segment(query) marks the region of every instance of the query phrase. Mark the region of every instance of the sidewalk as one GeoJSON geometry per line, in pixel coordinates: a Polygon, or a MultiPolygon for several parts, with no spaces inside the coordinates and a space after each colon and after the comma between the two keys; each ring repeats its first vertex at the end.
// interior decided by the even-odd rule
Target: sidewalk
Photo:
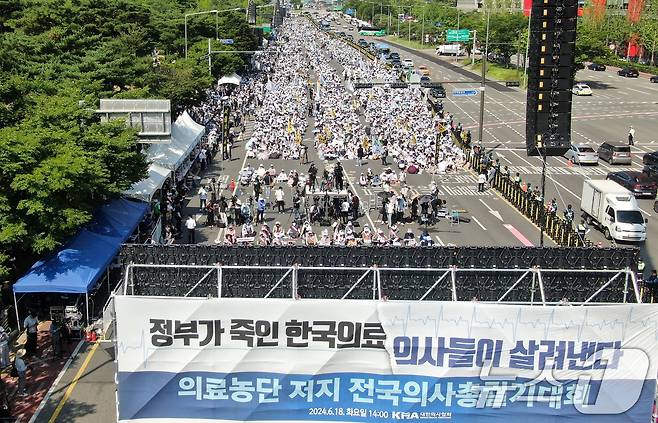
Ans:
{"type": "MultiPolygon", "coordinates": [[[[26,379],[27,396],[17,396],[17,379],[10,376],[11,366],[2,372],[2,377],[7,386],[11,411],[17,422],[29,422],[51,386],[55,381],[68,359],[78,345],[75,341],[63,345],[62,358],[54,359],[48,331],[50,327],[50,322],[41,322],[38,327],[37,346],[37,353],[33,356],[26,359],[26,363],[29,367],[26,379]]],[[[23,345],[26,341],[23,333],[17,340],[17,345],[23,345]]]]}

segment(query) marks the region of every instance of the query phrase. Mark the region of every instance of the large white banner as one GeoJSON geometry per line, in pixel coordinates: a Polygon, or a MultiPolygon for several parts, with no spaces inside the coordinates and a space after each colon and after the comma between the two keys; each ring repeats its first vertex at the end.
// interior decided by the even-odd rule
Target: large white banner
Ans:
{"type": "Polygon", "coordinates": [[[649,422],[655,390],[658,337],[658,307],[650,305],[626,305],[583,307],[547,307],[448,302],[385,302],[350,300],[296,300],[156,298],[118,296],[116,302],[118,347],[119,421],[162,422],[291,421],[389,422],[399,420],[445,420],[455,422],[552,422],[563,419],[575,422],[649,422]]]}

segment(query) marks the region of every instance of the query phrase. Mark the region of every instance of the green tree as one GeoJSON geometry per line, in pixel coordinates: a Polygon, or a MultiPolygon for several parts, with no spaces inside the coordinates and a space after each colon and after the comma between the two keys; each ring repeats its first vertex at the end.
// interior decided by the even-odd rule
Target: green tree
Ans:
{"type": "Polygon", "coordinates": [[[641,20],[638,28],[641,43],[650,53],[650,64],[656,64],[655,59],[655,53],[658,48],[658,22],[654,16],[647,16],[641,20]]]}

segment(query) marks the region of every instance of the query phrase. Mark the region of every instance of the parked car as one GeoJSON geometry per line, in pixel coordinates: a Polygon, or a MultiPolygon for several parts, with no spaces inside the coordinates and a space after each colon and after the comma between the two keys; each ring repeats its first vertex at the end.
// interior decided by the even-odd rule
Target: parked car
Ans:
{"type": "Polygon", "coordinates": [[[569,159],[575,164],[590,164],[597,165],[599,156],[597,152],[593,148],[588,145],[580,144],[572,144],[570,149],[564,154],[565,158],[569,159]]]}
{"type": "Polygon", "coordinates": [[[658,83],[658,75],[653,75],[655,76],[651,76],[649,80],[650,80],[651,83],[658,83]]]}
{"type": "Polygon", "coordinates": [[[630,68],[623,68],[618,71],[617,74],[624,77],[635,78],[639,77],[639,73],[636,69],[630,68]]]}
{"type": "Polygon", "coordinates": [[[658,165],[645,165],[643,168],[642,172],[646,174],[650,179],[656,182],[658,182],[658,165]]]}
{"type": "Polygon", "coordinates": [[[413,60],[409,58],[406,58],[402,60],[402,65],[406,68],[413,68],[414,66],[413,60]]]}
{"type": "Polygon", "coordinates": [[[604,71],[606,70],[606,66],[602,64],[595,63],[591,63],[586,67],[590,70],[599,71],[604,71]]]}
{"type": "Polygon", "coordinates": [[[420,81],[421,85],[423,83],[427,83],[431,82],[431,80],[429,76],[421,76],[420,81]]]}
{"type": "Polygon", "coordinates": [[[599,147],[598,152],[599,158],[611,164],[631,164],[631,159],[630,146],[621,143],[609,142],[605,142],[599,147]]]}
{"type": "Polygon", "coordinates": [[[577,95],[578,96],[590,96],[592,95],[592,91],[590,87],[586,84],[582,83],[579,83],[574,86],[572,90],[573,94],[577,95]]]}
{"type": "Polygon", "coordinates": [[[650,179],[645,173],[637,171],[624,171],[620,172],[612,172],[607,175],[606,179],[614,181],[632,192],[635,197],[644,197],[655,198],[658,187],[658,183],[650,179]]]}
{"type": "Polygon", "coordinates": [[[418,67],[420,74],[424,76],[428,76],[431,75],[431,72],[429,68],[423,65],[422,65],[418,67]]]}

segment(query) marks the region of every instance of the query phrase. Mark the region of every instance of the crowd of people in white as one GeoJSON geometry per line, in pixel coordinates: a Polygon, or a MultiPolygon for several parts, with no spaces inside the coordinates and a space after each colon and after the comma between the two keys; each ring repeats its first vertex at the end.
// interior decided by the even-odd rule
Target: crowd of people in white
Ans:
{"type": "Polygon", "coordinates": [[[426,224],[444,214],[445,202],[437,199],[436,183],[430,195],[410,196],[405,180],[408,173],[440,174],[455,170],[465,163],[464,153],[452,141],[454,122],[448,112],[433,113],[427,104],[425,89],[415,85],[400,89],[389,86],[399,77],[381,61],[370,59],[344,41],[333,38],[303,18],[291,18],[277,29],[277,40],[256,58],[261,72],[246,79],[226,97],[219,86],[210,96],[209,104],[194,112],[206,118],[215,114],[223,102],[228,102],[236,112],[253,120],[253,132],[245,144],[247,164],[237,180],[228,187],[231,194],[238,183],[244,188],[231,198],[214,197],[214,188],[202,188],[202,208],[208,215],[208,221],[223,228],[222,243],[229,245],[246,242],[262,245],[277,245],[300,241],[308,245],[433,245],[427,229],[415,236],[410,228],[400,233],[397,225],[415,222],[426,224]],[[359,167],[364,160],[380,160],[385,167],[381,173],[366,169],[357,180],[360,186],[381,187],[384,199],[380,211],[382,224],[386,229],[356,225],[361,209],[358,197],[350,191],[340,161],[356,160],[359,167]],[[306,160],[305,136],[314,140],[315,148],[324,165],[317,168],[312,164],[307,173],[274,169],[272,165],[251,167],[250,159],[260,162],[272,159],[306,160]],[[293,191],[290,212],[294,219],[283,228],[279,220],[271,227],[262,216],[268,206],[280,213],[286,213],[284,194],[280,187],[287,184],[293,191]],[[376,86],[366,89],[354,88],[358,82],[375,82],[376,86]],[[317,233],[312,226],[318,223],[332,226],[317,233]],[[388,157],[395,161],[397,169],[388,168],[388,157]],[[312,120],[312,134],[306,133],[312,120]],[[240,192],[250,199],[241,198],[240,192]]]}

